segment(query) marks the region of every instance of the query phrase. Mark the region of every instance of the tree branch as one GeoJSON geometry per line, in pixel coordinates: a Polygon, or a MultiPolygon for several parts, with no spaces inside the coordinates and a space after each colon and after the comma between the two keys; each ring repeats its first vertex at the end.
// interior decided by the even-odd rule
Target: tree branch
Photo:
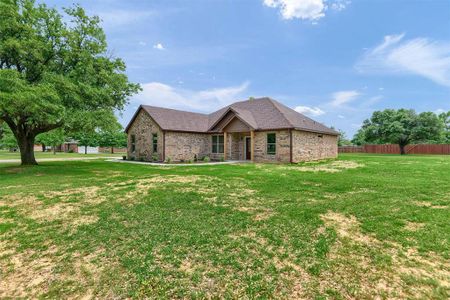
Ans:
{"type": "Polygon", "coordinates": [[[37,134],[49,131],[60,127],[63,126],[63,122],[62,121],[55,124],[49,124],[38,126],[37,125],[34,129],[33,127],[32,133],[37,134]]]}
{"type": "Polygon", "coordinates": [[[13,132],[17,131],[17,126],[14,122],[13,119],[8,116],[4,114],[2,115],[0,115],[0,119],[4,120],[8,125],[13,132]]]}

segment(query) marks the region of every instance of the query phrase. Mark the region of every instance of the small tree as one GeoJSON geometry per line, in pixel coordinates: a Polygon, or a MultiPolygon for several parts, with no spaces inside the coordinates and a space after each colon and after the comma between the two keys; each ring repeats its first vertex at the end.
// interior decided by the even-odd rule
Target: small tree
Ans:
{"type": "Polygon", "coordinates": [[[382,143],[393,143],[399,145],[401,154],[405,154],[405,146],[411,143],[428,142],[438,140],[443,130],[442,123],[436,115],[428,112],[422,113],[418,115],[414,110],[401,109],[397,110],[389,109],[381,111],[375,111],[370,119],[365,120],[359,134],[364,136],[365,142],[382,143]]]}
{"type": "Polygon", "coordinates": [[[36,141],[43,144],[43,145],[52,146],[53,152],[53,154],[56,154],[56,147],[64,143],[66,139],[66,137],[63,129],[62,128],[58,128],[45,133],[40,134],[36,137],[36,141]]]}
{"type": "Polygon", "coordinates": [[[84,154],[87,154],[87,147],[95,147],[99,145],[99,137],[97,133],[87,132],[81,132],[83,133],[79,133],[73,137],[78,141],[78,145],[84,147],[84,154]]]}
{"type": "Polygon", "coordinates": [[[99,145],[103,147],[110,147],[111,149],[111,153],[114,153],[114,147],[126,147],[127,143],[127,137],[125,133],[123,131],[121,127],[119,130],[113,131],[104,131],[100,132],[99,137],[99,145]]]}

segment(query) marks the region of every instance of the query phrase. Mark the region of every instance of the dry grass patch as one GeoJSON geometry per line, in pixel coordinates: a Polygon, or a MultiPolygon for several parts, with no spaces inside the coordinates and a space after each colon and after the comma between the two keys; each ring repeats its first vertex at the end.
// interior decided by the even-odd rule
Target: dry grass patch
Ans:
{"type": "Polygon", "coordinates": [[[423,223],[411,222],[407,222],[405,226],[404,227],[405,230],[410,231],[417,231],[423,228],[426,225],[423,223]]]}
{"type": "Polygon", "coordinates": [[[82,255],[78,252],[68,256],[61,252],[55,245],[49,247],[46,251],[40,252],[29,250],[19,253],[15,252],[6,260],[1,260],[0,263],[2,278],[0,282],[0,298],[37,298],[41,297],[50,291],[51,287],[59,282],[75,282],[79,287],[88,286],[90,287],[77,289],[71,297],[79,299],[86,297],[91,300],[93,288],[95,287],[99,277],[106,262],[97,262],[102,256],[103,250],[94,251],[86,255],[82,255]]]}
{"type": "Polygon", "coordinates": [[[69,221],[73,219],[73,224],[82,223],[86,222],[86,216],[82,216],[78,221],[79,212],[82,207],[99,204],[105,201],[106,197],[100,194],[100,188],[97,186],[86,187],[62,190],[63,191],[52,191],[45,194],[44,197],[50,199],[59,198],[60,202],[52,203],[44,205],[42,201],[37,201],[32,211],[27,215],[36,220],[43,221],[65,220],[69,221]],[[74,199],[80,200],[76,202],[70,201],[74,199]]]}
{"type": "Polygon", "coordinates": [[[10,195],[4,196],[0,198],[0,207],[9,207],[11,208],[31,206],[32,207],[39,204],[40,202],[35,195],[30,195],[22,193],[17,193],[10,195]]]}
{"type": "Polygon", "coordinates": [[[72,220],[72,221],[70,224],[71,226],[76,227],[84,225],[87,225],[95,223],[99,220],[99,218],[98,216],[90,215],[82,215],[78,217],[72,220]]]}
{"type": "Polygon", "coordinates": [[[333,228],[339,237],[328,254],[330,268],[321,274],[319,285],[322,291],[330,289],[336,290],[345,298],[370,298],[377,297],[393,299],[416,298],[428,298],[433,295],[434,285],[429,282],[437,281],[440,286],[446,288],[450,287],[450,263],[442,258],[434,254],[428,254],[429,257],[419,254],[416,249],[409,248],[405,249],[400,245],[393,243],[383,243],[371,235],[363,234],[360,230],[360,224],[354,216],[346,216],[342,214],[330,211],[321,217],[327,227],[333,228]],[[374,253],[388,253],[391,259],[391,264],[386,266],[374,264],[372,257],[374,253]],[[405,276],[409,276],[416,282],[413,289],[407,282],[405,276]]]}
{"type": "Polygon", "coordinates": [[[16,245],[11,242],[4,240],[0,240],[0,259],[3,257],[5,257],[15,253],[15,251],[16,245]]]}
{"type": "Polygon", "coordinates": [[[445,209],[449,207],[445,205],[434,205],[430,202],[424,201],[413,201],[413,204],[420,207],[427,207],[435,209],[445,209]]]}
{"type": "Polygon", "coordinates": [[[353,161],[347,161],[337,160],[332,162],[314,165],[314,164],[310,165],[295,167],[294,169],[299,171],[306,172],[321,172],[334,173],[341,172],[348,169],[353,169],[363,167],[364,165],[360,163],[353,161]]]}
{"type": "Polygon", "coordinates": [[[353,241],[369,245],[372,244],[377,244],[380,242],[373,237],[361,233],[359,229],[360,228],[360,224],[357,219],[353,216],[347,217],[345,215],[338,213],[329,211],[328,213],[321,216],[322,221],[324,222],[326,226],[335,229],[338,235],[342,238],[347,238],[353,241]]]}
{"type": "Polygon", "coordinates": [[[178,175],[166,175],[164,176],[159,175],[148,178],[127,181],[120,184],[116,184],[116,189],[125,186],[135,185],[134,189],[126,194],[124,198],[126,200],[134,199],[138,196],[147,194],[154,189],[163,189],[169,187],[181,192],[195,192],[203,194],[209,194],[214,193],[214,189],[207,186],[216,181],[214,177],[197,175],[188,175],[184,176],[178,175]]]}
{"type": "Polygon", "coordinates": [[[49,283],[54,277],[53,270],[55,266],[54,259],[52,253],[53,249],[46,255],[35,257],[34,251],[28,251],[10,256],[8,265],[4,265],[2,260],[2,279],[0,282],[0,298],[13,297],[36,297],[46,291],[49,283]]]}
{"type": "Polygon", "coordinates": [[[58,220],[63,221],[63,228],[75,228],[81,225],[85,225],[94,223],[98,221],[97,215],[80,215],[81,209],[99,204],[106,200],[106,197],[100,194],[101,189],[96,186],[91,187],[73,188],[57,191],[49,191],[43,194],[44,199],[39,198],[34,195],[28,195],[23,193],[3,196],[0,201],[0,207],[3,206],[17,209],[22,216],[41,222],[50,222],[58,220]]]}
{"type": "MultiPolygon", "coordinates": [[[[266,276],[265,279],[269,281],[278,277],[277,282],[277,287],[273,295],[274,298],[299,299],[307,299],[312,296],[308,292],[308,288],[312,280],[311,275],[300,265],[296,261],[292,253],[291,249],[286,248],[286,245],[280,245],[276,246],[272,244],[266,239],[250,229],[229,235],[230,239],[241,241],[245,245],[245,249],[250,252],[252,257],[256,258],[260,258],[264,260],[264,270],[251,270],[254,272],[263,272],[268,274],[268,269],[273,268],[277,271],[271,276],[266,276]]],[[[251,258],[250,261],[243,261],[243,265],[251,265],[251,258]]]]}

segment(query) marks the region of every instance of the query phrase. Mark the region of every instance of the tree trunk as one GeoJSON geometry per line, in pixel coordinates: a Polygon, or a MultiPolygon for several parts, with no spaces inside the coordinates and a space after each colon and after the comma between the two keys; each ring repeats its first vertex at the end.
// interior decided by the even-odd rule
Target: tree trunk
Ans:
{"type": "Polygon", "coordinates": [[[53,146],[53,155],[56,155],[56,146],[53,146]]]}
{"type": "Polygon", "coordinates": [[[18,141],[21,157],[21,164],[24,165],[37,165],[34,154],[34,146],[35,136],[25,135],[18,137],[18,141]]]}
{"type": "Polygon", "coordinates": [[[400,147],[400,153],[401,155],[405,155],[406,154],[405,147],[406,145],[401,144],[399,145],[400,147]]]}
{"type": "Polygon", "coordinates": [[[114,154],[114,147],[111,147],[111,154],[114,154]]]}
{"type": "Polygon", "coordinates": [[[45,148],[46,148],[44,144],[40,145],[42,146],[42,152],[45,152],[45,148]]]}
{"type": "Polygon", "coordinates": [[[85,153],[83,154],[87,154],[87,146],[83,146],[85,147],[85,153]]]}

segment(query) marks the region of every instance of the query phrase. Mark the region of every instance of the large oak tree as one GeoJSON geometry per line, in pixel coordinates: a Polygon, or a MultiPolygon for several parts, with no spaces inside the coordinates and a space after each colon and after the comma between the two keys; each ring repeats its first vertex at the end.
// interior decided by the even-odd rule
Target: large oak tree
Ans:
{"type": "Polygon", "coordinates": [[[129,82],[125,73],[125,65],[123,61],[108,54],[105,35],[101,27],[99,18],[87,16],[84,10],[78,5],[64,9],[65,17],[57,10],[42,4],[37,5],[33,0],[0,0],[0,119],[7,123],[17,140],[20,149],[22,165],[36,164],[33,149],[35,138],[38,134],[65,126],[70,130],[82,130],[83,123],[90,118],[101,120],[101,116],[110,115],[117,109],[122,109],[130,96],[139,90],[139,86],[129,82]]]}
{"type": "Polygon", "coordinates": [[[355,136],[358,138],[358,143],[366,143],[368,142],[380,144],[385,143],[399,144],[401,154],[405,154],[405,146],[411,143],[430,142],[439,142],[443,129],[443,124],[436,114],[429,112],[425,112],[418,114],[413,110],[403,109],[393,110],[395,109],[388,109],[381,111],[375,111],[372,115],[370,119],[365,120],[362,127],[355,136]]]}

